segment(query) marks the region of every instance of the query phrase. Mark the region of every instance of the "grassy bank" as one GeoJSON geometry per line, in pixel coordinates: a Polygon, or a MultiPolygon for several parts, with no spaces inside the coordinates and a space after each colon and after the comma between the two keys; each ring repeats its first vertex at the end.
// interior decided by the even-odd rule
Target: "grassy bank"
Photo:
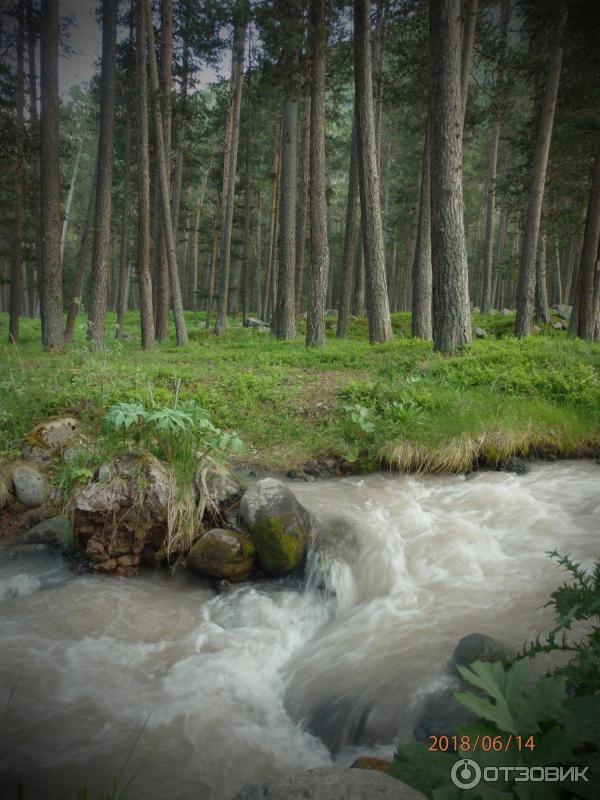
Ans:
{"type": "MultiPolygon", "coordinates": [[[[20,347],[2,345],[0,376],[0,459],[13,457],[23,436],[41,419],[65,413],[77,415],[88,432],[98,436],[106,409],[118,402],[172,405],[175,397],[197,400],[218,427],[236,431],[245,443],[244,464],[283,471],[309,461],[345,456],[362,468],[372,468],[385,461],[405,470],[462,471],[479,459],[494,463],[512,455],[589,456],[600,444],[600,345],[573,340],[549,326],[539,334],[521,342],[511,335],[514,319],[497,315],[473,320],[489,334],[467,351],[451,358],[432,353],[430,344],[408,338],[409,314],[394,314],[395,341],[384,345],[369,346],[365,319],[353,322],[348,340],[336,341],[334,318],[326,348],[306,350],[302,337],[291,343],[279,342],[267,333],[241,328],[238,316],[228,334],[218,339],[205,331],[203,319],[188,315],[190,345],[179,350],[171,340],[146,353],[139,351],[136,313],[127,318],[128,341],[113,340],[114,318],[108,318],[109,348],[102,354],[90,353],[84,339],[83,318],[78,323],[75,343],[63,353],[44,353],[39,342],[39,321],[23,320],[20,347]]],[[[7,341],[7,315],[0,315],[0,340],[7,341]]]]}

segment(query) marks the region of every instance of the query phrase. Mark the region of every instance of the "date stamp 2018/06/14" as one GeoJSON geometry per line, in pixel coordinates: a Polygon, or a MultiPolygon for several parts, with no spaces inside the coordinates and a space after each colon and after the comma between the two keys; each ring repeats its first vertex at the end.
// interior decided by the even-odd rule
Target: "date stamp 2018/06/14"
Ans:
{"type": "Polygon", "coordinates": [[[430,736],[428,750],[432,752],[474,752],[478,750],[485,752],[520,752],[526,750],[534,751],[535,747],[535,739],[533,735],[525,736],[508,734],[504,735],[478,735],[474,736],[464,735],[450,735],[430,736]]]}

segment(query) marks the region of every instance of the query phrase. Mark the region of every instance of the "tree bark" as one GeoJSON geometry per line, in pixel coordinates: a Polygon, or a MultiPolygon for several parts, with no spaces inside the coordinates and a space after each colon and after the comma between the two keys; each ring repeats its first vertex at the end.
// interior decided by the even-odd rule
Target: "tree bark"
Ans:
{"type": "Polygon", "coordinates": [[[431,113],[431,230],[433,285],[433,327],[434,349],[444,352],[452,352],[471,342],[470,310],[467,289],[467,265],[463,216],[462,175],[462,117],[460,21],[460,0],[430,0],[430,29],[432,76],[431,113]]]}
{"type": "Polygon", "coordinates": [[[150,229],[150,182],[148,128],[148,88],[146,58],[146,35],[145,8],[146,0],[135,0],[136,58],[137,130],[137,183],[138,205],[137,232],[137,269],[139,288],[139,300],[142,348],[146,350],[154,346],[155,336],[150,259],[151,234],[150,229]]]}
{"type": "Polygon", "coordinates": [[[563,48],[562,40],[567,21],[568,8],[565,1],[561,0],[560,16],[554,31],[554,40],[549,59],[547,79],[536,139],[533,166],[525,222],[521,252],[517,296],[517,311],[515,335],[519,337],[528,336],[531,332],[532,317],[535,283],[535,266],[548,159],[560,77],[563,48]]]}
{"type": "Polygon", "coordinates": [[[596,315],[596,309],[594,303],[594,278],[596,270],[598,249],[600,238],[600,135],[598,135],[596,153],[592,177],[592,182],[585,225],[581,261],[581,268],[579,302],[578,335],[589,342],[594,338],[596,315]]]}
{"type": "Polygon", "coordinates": [[[169,185],[165,152],[164,131],[162,116],[158,95],[159,91],[158,71],[151,14],[151,0],[146,0],[146,28],[150,67],[151,85],[155,96],[154,101],[154,120],[156,151],[158,170],[162,225],[162,229],[166,245],[172,306],[176,331],[176,340],[179,347],[187,344],[188,339],[183,309],[176,255],[175,242],[172,224],[169,185]]]}
{"type": "Polygon", "coordinates": [[[78,145],[74,165],[64,212],[60,246],[61,264],[64,264],[64,255],[72,206],[83,148],[84,142],[82,137],[78,145]]]}
{"type": "Polygon", "coordinates": [[[478,0],[463,0],[462,16],[461,21],[462,25],[461,38],[461,102],[462,128],[465,119],[468,99],[468,92],[474,45],[475,31],[477,22],[478,0]]]}
{"type": "Polygon", "coordinates": [[[339,299],[337,329],[336,333],[338,338],[345,338],[347,335],[351,306],[354,269],[354,260],[357,225],[358,166],[357,161],[357,144],[356,113],[353,113],[353,119],[350,150],[350,159],[346,213],[341,274],[340,301],[339,299]]]}
{"type": "Polygon", "coordinates": [[[274,159],[273,168],[271,174],[271,190],[269,224],[267,255],[267,268],[263,301],[262,305],[263,309],[263,317],[264,321],[268,321],[271,304],[271,285],[273,281],[274,266],[277,236],[277,217],[279,186],[279,179],[281,155],[281,120],[279,120],[275,128],[274,159]]]}
{"type": "Polygon", "coordinates": [[[218,222],[220,214],[220,208],[218,205],[215,211],[215,216],[213,224],[213,229],[211,253],[210,270],[208,283],[206,321],[205,327],[209,330],[214,301],[214,295],[216,283],[219,236],[219,231],[218,222]]]}
{"type": "Polygon", "coordinates": [[[41,154],[40,164],[41,198],[42,271],[39,289],[42,335],[42,342],[45,348],[61,347],[64,342],[62,284],[62,272],[60,258],[60,186],[59,155],[60,148],[58,78],[59,8],[59,0],[43,0],[40,20],[41,40],[41,154]]]}
{"type": "Polygon", "coordinates": [[[251,282],[250,265],[252,196],[252,180],[251,161],[252,131],[251,127],[252,109],[251,74],[249,69],[248,74],[247,105],[247,126],[245,148],[244,178],[245,182],[244,195],[244,223],[242,265],[242,285],[241,289],[242,299],[242,322],[245,327],[248,323],[250,307],[250,296],[251,282]]]}
{"type": "Polygon", "coordinates": [[[544,233],[540,238],[540,243],[538,249],[536,267],[535,313],[537,321],[547,325],[550,321],[547,294],[546,269],[546,237],[544,233]]]}
{"type": "Polygon", "coordinates": [[[128,293],[127,289],[129,278],[128,247],[129,225],[130,164],[131,156],[131,130],[130,117],[126,113],[125,134],[124,175],[122,213],[120,239],[119,272],[117,300],[117,328],[116,335],[119,339],[124,333],[123,328],[124,318],[127,311],[127,299],[128,293]]]}
{"type": "Polygon", "coordinates": [[[64,337],[66,343],[72,343],[75,323],[81,304],[81,297],[88,254],[90,235],[92,231],[96,198],[96,173],[94,172],[90,189],[87,206],[86,215],[81,234],[73,281],[71,300],[68,306],[67,318],[64,337]]]}
{"type": "Polygon", "coordinates": [[[26,11],[28,42],[28,69],[30,133],[31,139],[31,170],[32,182],[31,189],[35,250],[35,261],[28,260],[27,269],[29,316],[34,317],[36,313],[38,292],[37,286],[41,278],[42,268],[41,206],[40,201],[40,130],[38,108],[36,63],[36,44],[38,32],[34,13],[32,0],[27,0],[26,11]]]}
{"type": "Polygon", "coordinates": [[[99,350],[105,346],[105,321],[110,267],[113,154],[116,83],[116,48],[118,0],[105,0],[103,8],[102,59],[101,77],[100,120],[97,163],[96,202],[96,221],[93,244],[92,265],[91,300],[88,321],[87,337],[99,350]]]}
{"type": "Polygon", "coordinates": [[[304,112],[301,127],[301,140],[298,183],[298,198],[296,228],[295,265],[296,265],[295,286],[296,326],[300,316],[303,296],[307,206],[308,202],[310,152],[310,95],[304,98],[304,112]]]}
{"type": "Polygon", "coordinates": [[[310,157],[310,219],[311,241],[311,261],[307,318],[306,346],[319,346],[325,345],[325,309],[329,263],[329,254],[327,232],[326,176],[325,155],[325,65],[327,38],[325,0],[311,0],[310,7],[311,100],[310,157]]]}
{"type": "Polygon", "coordinates": [[[370,343],[381,343],[393,338],[389,309],[386,279],[383,232],[381,218],[379,174],[372,88],[370,28],[370,0],[354,0],[355,79],[355,109],[357,125],[357,154],[361,209],[361,222],[365,261],[365,271],[369,332],[370,343]]]}
{"type": "Polygon", "coordinates": [[[420,199],[417,231],[412,269],[412,336],[429,341],[432,337],[432,266],[431,243],[431,121],[428,115],[422,161],[421,176],[420,199]]]}
{"type": "MultiPolygon", "coordinates": [[[[295,253],[296,245],[296,208],[298,160],[297,156],[298,100],[295,75],[288,78],[283,104],[282,125],[281,178],[279,217],[278,261],[279,267],[276,306],[274,310],[273,331],[276,337],[283,340],[295,339],[296,333],[295,253]]],[[[292,54],[287,63],[288,72],[297,68],[295,54],[292,54]]]]}
{"type": "Polygon", "coordinates": [[[492,279],[494,219],[496,192],[498,154],[503,107],[504,91],[504,74],[508,29],[511,11],[511,0],[501,0],[499,42],[499,49],[494,101],[494,113],[490,141],[488,163],[486,215],[483,264],[482,269],[482,293],[481,314],[490,313],[492,302],[492,279]]]}
{"type": "Polygon", "coordinates": [[[255,311],[259,319],[262,319],[262,286],[261,282],[262,276],[262,255],[261,197],[261,187],[259,183],[257,188],[256,199],[256,261],[255,270],[254,295],[255,311]]]}
{"type": "Polygon", "coordinates": [[[191,307],[194,312],[198,310],[199,264],[199,228],[200,222],[208,180],[212,166],[212,158],[203,177],[201,188],[197,203],[194,222],[192,246],[192,271],[191,294],[191,307]]]}
{"type": "Polygon", "coordinates": [[[22,258],[23,248],[24,190],[25,157],[24,140],[24,58],[25,36],[25,7],[24,0],[19,0],[17,8],[17,63],[15,93],[15,162],[14,205],[14,230],[10,292],[9,341],[17,344],[19,340],[19,325],[22,308],[23,278],[22,258]]]}
{"type": "Polygon", "coordinates": [[[214,333],[218,335],[224,333],[228,327],[227,313],[234,201],[243,82],[243,66],[248,10],[246,0],[236,0],[234,8],[234,33],[229,102],[224,152],[222,220],[218,284],[218,309],[214,333]]]}

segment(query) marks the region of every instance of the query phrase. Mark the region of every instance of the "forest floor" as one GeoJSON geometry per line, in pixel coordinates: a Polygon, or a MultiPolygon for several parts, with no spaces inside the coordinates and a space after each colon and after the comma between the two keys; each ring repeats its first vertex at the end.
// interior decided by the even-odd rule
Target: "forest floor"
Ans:
{"type": "MultiPolygon", "coordinates": [[[[187,315],[190,345],[180,350],[172,340],[144,353],[139,348],[138,314],[132,312],[126,322],[127,341],[114,340],[114,316],[107,323],[108,349],[102,353],[90,352],[84,338],[84,317],[78,320],[75,342],[63,352],[44,353],[40,345],[39,320],[23,320],[20,346],[2,345],[0,374],[0,460],[16,457],[22,437],[40,420],[67,413],[78,417],[88,435],[100,437],[103,418],[110,406],[123,401],[170,407],[176,400],[193,399],[208,411],[214,425],[237,432],[246,448],[239,460],[247,467],[286,472],[309,462],[344,461],[347,469],[365,470],[387,465],[410,471],[461,472],[478,463],[497,464],[511,456],[570,457],[600,453],[600,343],[584,343],[548,326],[525,341],[513,338],[514,317],[497,314],[474,318],[473,324],[484,328],[488,336],[453,358],[432,353],[431,344],[409,338],[410,314],[393,314],[395,341],[383,345],[369,346],[366,320],[353,321],[347,340],[335,339],[335,317],[328,318],[328,342],[324,349],[306,349],[302,335],[293,342],[280,342],[267,333],[241,328],[241,317],[230,318],[231,330],[219,339],[204,329],[204,315],[187,315]]],[[[0,315],[0,341],[7,342],[8,322],[6,314],[0,315]]]]}

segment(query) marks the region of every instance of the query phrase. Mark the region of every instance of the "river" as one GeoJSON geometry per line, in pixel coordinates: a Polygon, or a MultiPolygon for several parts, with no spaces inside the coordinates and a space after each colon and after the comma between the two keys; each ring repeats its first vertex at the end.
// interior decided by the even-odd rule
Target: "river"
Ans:
{"type": "Polygon", "coordinates": [[[129,800],[229,800],[240,786],[257,777],[337,763],[348,765],[359,752],[391,756],[394,740],[409,740],[422,696],[444,684],[445,665],[461,635],[483,631],[512,648],[548,629],[552,613],[542,605],[564,576],[544,554],[555,548],[589,565],[599,554],[600,466],[589,461],[535,465],[525,477],[485,471],[466,477],[409,477],[383,474],[289,485],[300,501],[324,520],[309,556],[305,580],[264,581],[239,586],[222,595],[182,572],[173,579],[158,571],[126,579],[74,574],[63,558],[42,553],[0,560],[0,795],[15,798],[17,778],[23,783],[25,799],[75,798],[78,786],[89,785],[93,796],[110,788],[111,780],[124,767],[122,785],[136,773],[127,793],[129,800]]]}

